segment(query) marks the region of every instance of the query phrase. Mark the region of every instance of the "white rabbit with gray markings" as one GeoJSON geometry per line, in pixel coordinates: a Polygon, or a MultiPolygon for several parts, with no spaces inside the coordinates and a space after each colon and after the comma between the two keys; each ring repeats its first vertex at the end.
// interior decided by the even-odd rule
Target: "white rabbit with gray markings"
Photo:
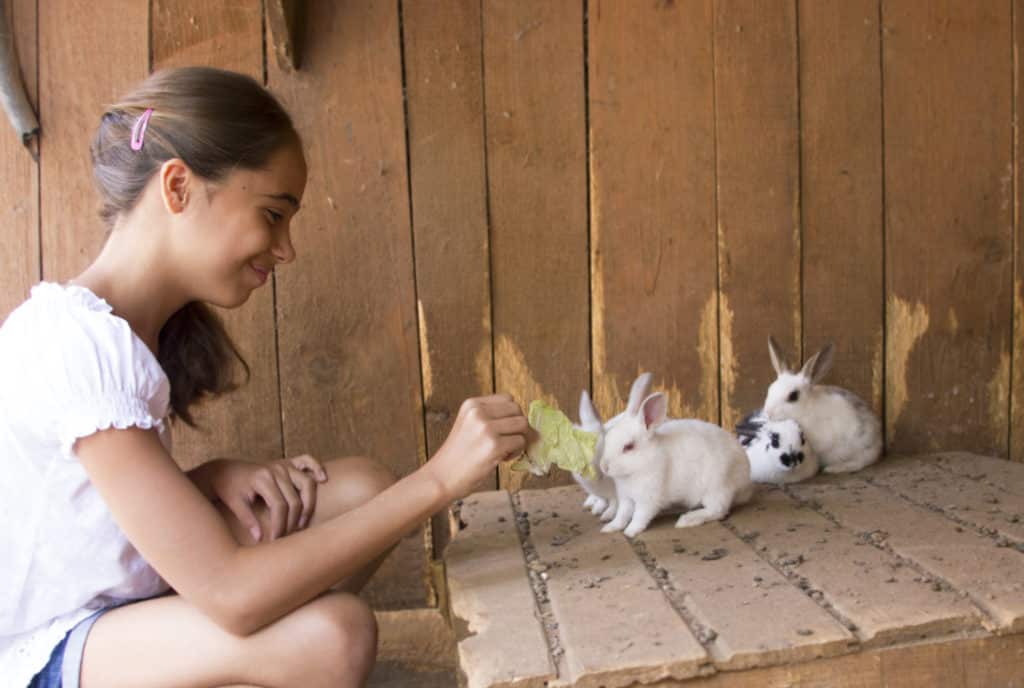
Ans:
{"type": "Polygon", "coordinates": [[[883,445],[880,421],[870,407],[855,394],[843,388],[819,384],[833,363],[834,349],[831,343],[807,360],[799,372],[792,372],[787,366],[777,342],[769,335],[769,354],[778,378],[769,386],[764,405],[764,414],[769,421],[794,420],[799,424],[825,473],[837,473],[857,471],[877,461],[881,456],[883,445]]]}
{"type": "Polygon", "coordinates": [[[603,472],[614,480],[619,507],[614,519],[602,528],[603,532],[623,531],[628,538],[643,532],[657,514],[668,507],[682,507],[692,510],[682,514],[676,522],[676,527],[689,527],[724,518],[733,506],[748,501],[753,491],[748,460],[736,437],[719,426],[696,419],[667,419],[667,397],[662,392],[645,396],[650,377],[647,373],[634,382],[626,412],[605,428],[600,466],[603,472]]]}

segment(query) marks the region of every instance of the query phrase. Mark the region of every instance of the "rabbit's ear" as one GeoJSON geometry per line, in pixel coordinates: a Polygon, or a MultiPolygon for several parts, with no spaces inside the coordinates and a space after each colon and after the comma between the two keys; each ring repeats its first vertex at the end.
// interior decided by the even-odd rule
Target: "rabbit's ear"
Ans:
{"type": "Polygon", "coordinates": [[[653,429],[665,421],[667,412],[667,398],[664,393],[659,392],[651,395],[645,399],[642,405],[643,418],[645,425],[648,430],[653,429]]]}
{"type": "Polygon", "coordinates": [[[775,371],[779,375],[790,371],[785,362],[785,359],[778,344],[772,335],[769,335],[768,340],[769,351],[772,364],[775,371]]]}
{"type": "Polygon", "coordinates": [[[583,390],[581,394],[579,406],[579,413],[580,423],[583,428],[589,429],[600,428],[602,424],[601,419],[587,391],[583,390]]]}
{"type": "Polygon", "coordinates": [[[834,348],[831,341],[824,348],[809,359],[804,365],[801,371],[802,375],[810,380],[814,383],[818,383],[824,377],[831,367],[834,359],[834,348]]]}
{"type": "Polygon", "coordinates": [[[631,388],[628,402],[626,412],[631,415],[638,413],[641,403],[648,394],[651,384],[652,374],[648,372],[640,375],[634,382],[631,388]]]}

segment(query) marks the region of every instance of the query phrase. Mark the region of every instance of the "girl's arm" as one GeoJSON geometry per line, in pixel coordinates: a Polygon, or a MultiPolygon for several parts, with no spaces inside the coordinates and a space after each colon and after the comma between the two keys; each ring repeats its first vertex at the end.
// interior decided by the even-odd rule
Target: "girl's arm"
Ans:
{"type": "Polygon", "coordinates": [[[247,635],[283,616],[376,559],[414,527],[454,499],[464,495],[501,460],[522,452],[530,430],[520,408],[506,394],[467,401],[462,407],[447,441],[430,461],[365,504],[328,521],[277,540],[248,547],[239,545],[216,509],[179,468],[160,443],[155,431],[136,429],[102,431],[76,442],[77,456],[130,541],[175,590],[226,629],[238,635],[247,635]]]}

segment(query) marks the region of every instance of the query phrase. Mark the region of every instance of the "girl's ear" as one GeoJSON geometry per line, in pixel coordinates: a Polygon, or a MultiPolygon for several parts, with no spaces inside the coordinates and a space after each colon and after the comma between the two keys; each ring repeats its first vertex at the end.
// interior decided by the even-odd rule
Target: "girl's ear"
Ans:
{"type": "Polygon", "coordinates": [[[646,428],[650,430],[656,427],[665,421],[667,412],[667,398],[664,393],[659,392],[651,395],[645,399],[641,407],[644,421],[646,428]]]}
{"type": "Polygon", "coordinates": [[[194,180],[194,175],[185,162],[178,158],[174,158],[164,162],[158,172],[161,196],[165,208],[169,213],[178,214],[184,211],[187,207],[189,199],[189,192],[194,180]]]}

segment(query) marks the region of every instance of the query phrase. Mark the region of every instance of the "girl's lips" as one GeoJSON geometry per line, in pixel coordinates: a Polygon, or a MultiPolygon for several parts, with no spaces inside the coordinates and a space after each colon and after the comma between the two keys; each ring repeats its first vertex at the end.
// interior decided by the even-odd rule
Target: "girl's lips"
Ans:
{"type": "Polygon", "coordinates": [[[250,264],[250,266],[254,271],[259,276],[261,284],[266,282],[267,278],[269,277],[270,271],[264,269],[259,266],[254,264],[250,264]]]}

